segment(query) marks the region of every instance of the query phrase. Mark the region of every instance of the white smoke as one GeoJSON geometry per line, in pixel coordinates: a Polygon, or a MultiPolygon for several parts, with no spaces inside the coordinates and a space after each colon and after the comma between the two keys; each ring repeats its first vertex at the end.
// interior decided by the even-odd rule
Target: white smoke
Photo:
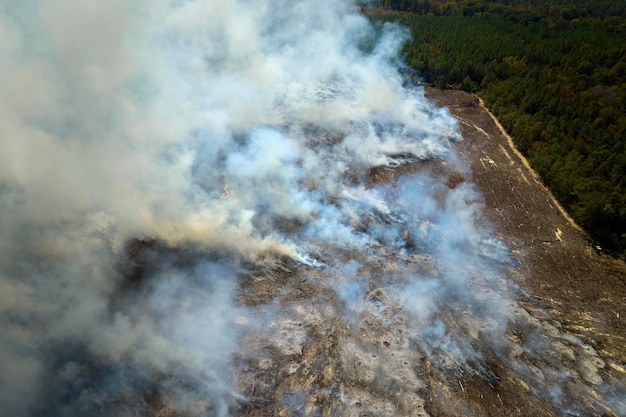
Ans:
{"type": "Polygon", "coordinates": [[[234,286],[240,270],[238,257],[252,261],[283,254],[313,264],[307,253],[310,240],[360,248],[376,239],[353,229],[365,210],[389,211],[373,192],[346,180],[372,167],[445,154],[450,140],[458,138],[455,124],[445,111],[432,109],[419,91],[404,91],[395,60],[406,33],[390,25],[377,34],[351,1],[128,1],[15,1],[0,2],[0,79],[2,148],[0,154],[0,303],[2,330],[0,345],[0,405],[12,416],[137,415],[154,406],[225,415],[229,396],[237,396],[224,378],[229,357],[237,345],[233,324],[245,321],[246,312],[234,302],[234,286]],[[156,249],[144,242],[128,262],[130,239],[156,239],[156,249]],[[193,255],[166,255],[165,246],[187,248],[193,255]],[[172,401],[138,394],[151,391],[174,393],[172,401]]]}

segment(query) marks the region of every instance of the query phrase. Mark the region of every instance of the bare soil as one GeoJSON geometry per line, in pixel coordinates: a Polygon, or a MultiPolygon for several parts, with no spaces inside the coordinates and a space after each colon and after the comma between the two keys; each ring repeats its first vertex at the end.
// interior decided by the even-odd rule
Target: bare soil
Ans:
{"type": "Polygon", "coordinates": [[[426,95],[440,106],[446,106],[460,122],[464,140],[457,145],[460,154],[471,166],[472,180],[480,190],[485,200],[484,214],[491,223],[500,237],[511,249],[520,263],[520,284],[532,298],[542,302],[537,304],[561,323],[567,330],[594,341],[600,351],[617,358],[622,363],[626,363],[626,266],[623,261],[603,253],[561,207],[513,144],[511,139],[478,98],[463,91],[428,89],[426,95]]]}
{"type": "MultiPolygon", "coordinates": [[[[590,344],[602,358],[608,358],[606,367],[613,378],[624,380],[626,359],[626,268],[624,262],[602,252],[562,208],[519,152],[496,118],[490,114],[479,98],[462,91],[427,89],[427,97],[435,101],[438,106],[446,106],[460,122],[464,140],[457,145],[460,155],[471,167],[471,179],[482,193],[485,203],[484,216],[511,250],[519,262],[515,276],[525,296],[520,299],[520,304],[533,316],[555,321],[565,333],[573,335],[590,344]]],[[[501,415],[509,415],[516,411],[502,404],[501,415]]],[[[516,396],[514,383],[504,395],[516,396]]],[[[539,415],[551,414],[544,409],[539,415]]],[[[589,415],[599,415],[594,411],[588,411],[589,415]]]]}

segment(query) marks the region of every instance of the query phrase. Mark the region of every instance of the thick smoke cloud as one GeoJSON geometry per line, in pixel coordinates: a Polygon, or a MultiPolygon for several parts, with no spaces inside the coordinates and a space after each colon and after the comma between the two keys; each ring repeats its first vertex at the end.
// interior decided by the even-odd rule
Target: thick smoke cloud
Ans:
{"type": "Polygon", "coordinates": [[[390,25],[376,33],[351,1],[178,1],[32,1],[0,3],[0,77],[2,150],[0,154],[0,303],[2,330],[0,340],[0,405],[12,416],[51,415],[138,415],[155,405],[175,410],[226,415],[226,399],[238,396],[226,381],[228,359],[236,348],[236,323],[248,323],[245,310],[234,301],[235,284],[244,260],[256,264],[284,255],[313,266],[308,242],[324,242],[345,247],[365,247],[381,237],[360,233],[354,227],[368,209],[391,213],[375,192],[353,182],[372,166],[391,165],[447,153],[449,139],[458,139],[457,128],[447,112],[433,109],[419,92],[403,90],[395,58],[406,33],[390,25]],[[132,239],[144,239],[138,255],[132,250],[132,239]],[[148,392],[172,394],[163,399],[148,392]]]}
{"type": "MultiPolygon", "coordinates": [[[[427,108],[423,100],[408,96],[401,88],[401,80],[391,63],[402,39],[398,30],[389,27],[369,55],[362,54],[359,44],[373,41],[371,29],[350,3],[324,4],[290,4],[183,2],[174,5],[125,2],[75,4],[62,1],[3,6],[4,103],[3,128],[8,143],[2,155],[3,200],[19,209],[10,223],[17,230],[21,224],[56,225],[63,230],[75,226],[77,234],[88,227],[104,229],[117,247],[129,237],[151,236],[175,245],[188,240],[209,246],[229,247],[253,258],[259,251],[270,250],[292,255],[298,249],[282,235],[267,231],[261,234],[250,218],[262,208],[269,216],[308,221],[323,209],[320,195],[310,192],[313,187],[338,193],[336,181],[350,169],[393,163],[395,155],[426,157],[445,152],[448,137],[457,135],[449,117],[427,108]],[[316,146],[307,129],[315,125],[344,139],[335,147],[316,146]],[[301,183],[314,177],[315,182],[304,190],[301,183]]],[[[41,247],[70,250],[71,244],[45,244],[41,247]]]]}

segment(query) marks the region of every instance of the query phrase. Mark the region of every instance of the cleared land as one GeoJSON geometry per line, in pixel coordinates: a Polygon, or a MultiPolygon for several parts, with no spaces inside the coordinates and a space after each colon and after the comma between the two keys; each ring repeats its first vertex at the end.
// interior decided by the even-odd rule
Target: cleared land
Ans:
{"type": "Polygon", "coordinates": [[[461,155],[471,164],[472,180],[480,188],[485,200],[485,214],[500,236],[513,251],[520,262],[521,284],[535,299],[544,301],[543,307],[569,329],[596,342],[599,349],[617,357],[622,363],[626,363],[626,269],[624,263],[602,253],[560,207],[548,189],[546,189],[496,121],[475,96],[459,91],[434,90],[428,90],[427,95],[441,106],[447,106],[461,123],[464,141],[458,144],[461,155]]]}

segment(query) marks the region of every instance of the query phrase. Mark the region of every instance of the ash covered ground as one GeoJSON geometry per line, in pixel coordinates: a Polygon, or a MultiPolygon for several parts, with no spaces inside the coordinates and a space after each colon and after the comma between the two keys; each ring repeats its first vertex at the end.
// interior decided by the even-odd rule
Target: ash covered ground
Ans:
{"type": "Polygon", "coordinates": [[[0,2],[0,40],[3,144],[0,154],[0,408],[11,416],[269,416],[624,415],[624,267],[607,256],[596,254],[519,157],[475,98],[458,92],[428,91],[406,84],[398,54],[408,32],[392,25],[373,27],[352,1],[156,1],[151,3],[54,0],[28,3],[0,2]]]}

